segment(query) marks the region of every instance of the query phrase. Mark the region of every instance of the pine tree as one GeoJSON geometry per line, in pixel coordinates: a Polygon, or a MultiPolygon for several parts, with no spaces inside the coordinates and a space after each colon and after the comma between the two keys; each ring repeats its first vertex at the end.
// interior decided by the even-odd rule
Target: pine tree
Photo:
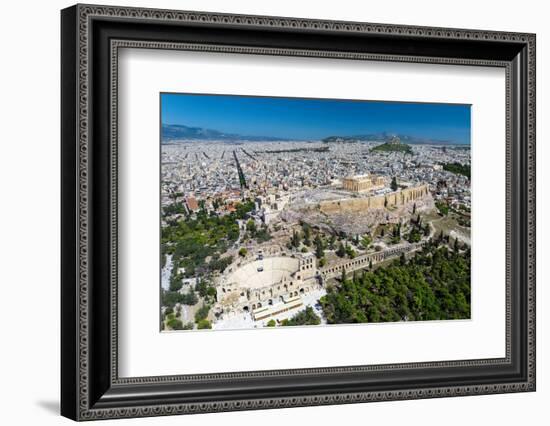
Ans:
{"type": "Polygon", "coordinates": [[[329,247],[332,251],[334,249],[335,245],[336,239],[335,235],[331,235],[329,243],[329,247]]]}
{"type": "Polygon", "coordinates": [[[304,223],[302,227],[303,227],[303,235],[304,245],[309,246],[311,245],[311,231],[310,226],[304,223]]]}
{"type": "Polygon", "coordinates": [[[300,244],[300,238],[298,232],[294,231],[291,239],[291,243],[293,247],[298,248],[300,244]]]}
{"type": "Polygon", "coordinates": [[[336,255],[340,257],[344,257],[346,253],[344,245],[340,242],[336,251],[336,255]]]}
{"type": "Polygon", "coordinates": [[[392,178],[391,185],[390,184],[392,191],[397,191],[398,187],[397,180],[396,182],[396,178],[395,176],[392,178]]]}
{"type": "Polygon", "coordinates": [[[319,235],[320,234],[317,234],[314,241],[315,249],[315,253],[317,258],[320,259],[324,257],[323,243],[319,235]]]}

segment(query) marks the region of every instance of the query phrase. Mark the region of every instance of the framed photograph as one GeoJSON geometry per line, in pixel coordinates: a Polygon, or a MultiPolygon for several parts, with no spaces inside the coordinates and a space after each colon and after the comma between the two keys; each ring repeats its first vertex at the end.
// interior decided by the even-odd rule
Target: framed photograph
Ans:
{"type": "Polygon", "coordinates": [[[115,7],[77,5],[61,11],[62,85],[62,372],[61,413],[76,420],[150,416],[529,391],[535,391],[535,34],[115,7]]]}

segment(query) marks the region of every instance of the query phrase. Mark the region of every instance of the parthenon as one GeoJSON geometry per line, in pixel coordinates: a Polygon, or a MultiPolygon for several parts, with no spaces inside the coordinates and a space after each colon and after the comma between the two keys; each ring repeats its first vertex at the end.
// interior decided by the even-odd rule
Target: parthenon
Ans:
{"type": "Polygon", "coordinates": [[[343,188],[346,190],[355,192],[372,191],[384,188],[386,184],[384,177],[367,174],[364,175],[360,175],[349,177],[343,178],[343,188]]]}

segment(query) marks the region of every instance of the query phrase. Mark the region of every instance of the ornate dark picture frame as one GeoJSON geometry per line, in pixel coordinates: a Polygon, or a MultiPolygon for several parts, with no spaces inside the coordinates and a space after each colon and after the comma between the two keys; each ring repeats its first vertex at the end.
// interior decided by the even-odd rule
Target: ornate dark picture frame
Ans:
{"type": "Polygon", "coordinates": [[[61,414],[75,420],[83,420],[239,410],[528,391],[535,391],[535,35],[529,34],[299,19],[81,5],[77,5],[61,11],[62,89],[62,177],[62,268],[61,301],[62,343],[61,414]],[[506,323],[506,354],[505,358],[422,363],[340,367],[177,376],[118,378],[117,355],[117,84],[117,52],[120,47],[172,49],[371,60],[503,67],[506,71],[507,133],[506,174],[506,323]]]}

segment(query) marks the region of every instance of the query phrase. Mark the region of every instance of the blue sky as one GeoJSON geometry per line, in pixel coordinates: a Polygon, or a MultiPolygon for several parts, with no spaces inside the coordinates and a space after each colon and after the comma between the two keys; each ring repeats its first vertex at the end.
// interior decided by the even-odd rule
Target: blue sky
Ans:
{"type": "Polygon", "coordinates": [[[161,98],[161,120],[163,124],[180,124],[193,127],[200,127],[248,136],[266,136],[293,139],[308,139],[315,140],[330,136],[349,136],[383,132],[408,135],[421,138],[444,140],[462,144],[470,144],[470,105],[422,103],[385,102],[315,99],[235,96],[229,95],[203,95],[162,93],[161,98]]]}

